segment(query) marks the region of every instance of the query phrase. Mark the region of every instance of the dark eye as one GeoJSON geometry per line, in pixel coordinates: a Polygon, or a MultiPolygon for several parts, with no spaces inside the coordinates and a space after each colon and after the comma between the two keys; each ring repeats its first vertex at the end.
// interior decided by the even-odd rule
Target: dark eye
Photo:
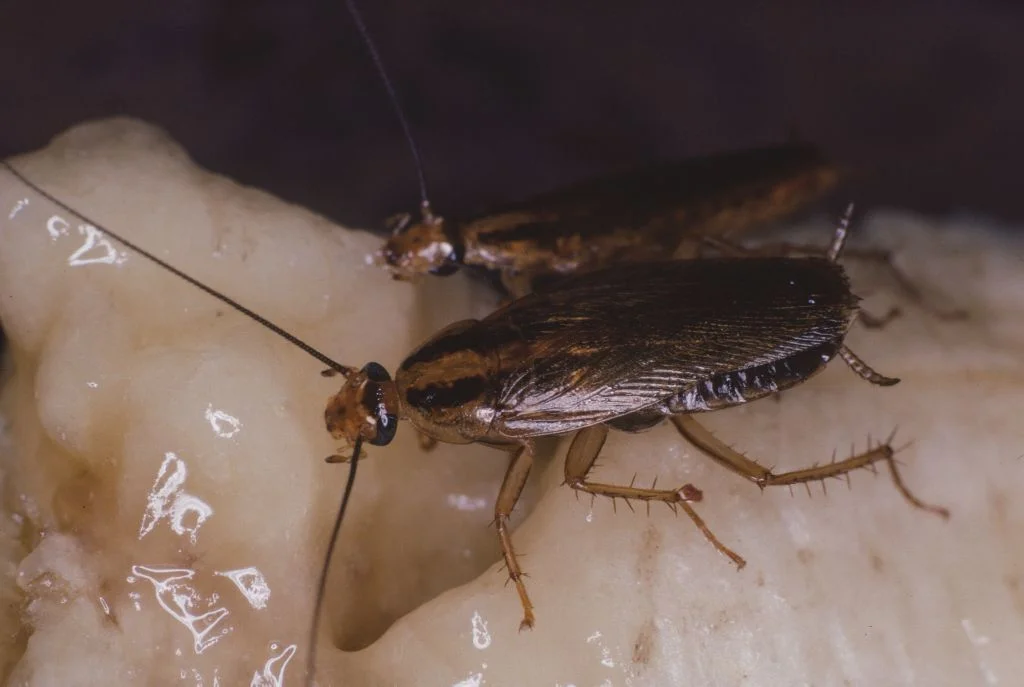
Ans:
{"type": "Polygon", "coordinates": [[[387,412],[386,407],[382,401],[374,409],[374,416],[376,420],[376,434],[370,441],[371,445],[382,446],[389,444],[395,436],[398,425],[398,416],[387,412]]]}
{"type": "Polygon", "coordinates": [[[370,362],[363,367],[362,372],[368,380],[380,383],[392,381],[390,375],[383,366],[375,362],[370,362]]]}
{"type": "Polygon", "coordinates": [[[439,276],[446,276],[455,272],[463,262],[465,250],[464,245],[452,226],[446,223],[443,227],[445,234],[445,248],[444,263],[436,267],[429,269],[430,273],[439,276]]]}
{"type": "Polygon", "coordinates": [[[373,445],[382,446],[389,444],[395,436],[398,424],[398,416],[387,404],[385,389],[391,382],[391,377],[385,368],[377,363],[371,362],[364,366],[362,372],[367,379],[363,394],[363,402],[364,406],[374,418],[376,423],[376,433],[368,442],[373,445]]]}

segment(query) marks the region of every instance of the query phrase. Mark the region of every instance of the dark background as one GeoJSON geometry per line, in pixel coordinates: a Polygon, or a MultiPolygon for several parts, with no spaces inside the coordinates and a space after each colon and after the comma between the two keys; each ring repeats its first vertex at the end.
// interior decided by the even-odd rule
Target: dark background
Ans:
{"type": "MultiPolygon", "coordinates": [[[[765,2],[450,0],[446,2],[363,0],[362,11],[390,70],[422,149],[434,204],[444,214],[457,214],[654,158],[692,155],[782,141],[794,133],[823,146],[835,159],[869,172],[855,200],[904,206],[931,212],[970,211],[1009,222],[1024,219],[1020,190],[1024,140],[1024,3],[974,0],[834,3],[765,2]]],[[[202,164],[352,224],[379,226],[386,215],[416,207],[417,189],[410,158],[378,77],[341,0],[330,2],[248,0],[184,1],[97,0],[93,3],[36,0],[4,5],[0,61],[0,156],[30,150],[83,119],[124,113],[161,124],[202,164]]]]}

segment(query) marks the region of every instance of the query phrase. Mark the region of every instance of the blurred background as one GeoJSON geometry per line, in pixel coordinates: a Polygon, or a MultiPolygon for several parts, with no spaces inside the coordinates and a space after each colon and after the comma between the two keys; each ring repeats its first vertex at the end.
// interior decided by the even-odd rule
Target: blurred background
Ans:
{"type": "MultiPolygon", "coordinates": [[[[623,2],[452,0],[436,3],[362,0],[362,11],[394,81],[422,151],[434,206],[443,214],[462,214],[584,178],[650,161],[780,142],[795,134],[822,146],[835,160],[866,172],[854,199],[861,203],[896,205],[933,213],[968,212],[1008,223],[1024,219],[1018,180],[1024,152],[1024,2],[972,0],[834,3],[641,1],[623,2]]],[[[86,119],[126,113],[164,126],[203,165],[352,225],[380,228],[386,215],[416,208],[418,191],[409,153],[374,67],[341,0],[187,0],[172,2],[35,0],[4,5],[4,32],[0,47],[0,157],[40,147],[64,128],[86,119]]]]}

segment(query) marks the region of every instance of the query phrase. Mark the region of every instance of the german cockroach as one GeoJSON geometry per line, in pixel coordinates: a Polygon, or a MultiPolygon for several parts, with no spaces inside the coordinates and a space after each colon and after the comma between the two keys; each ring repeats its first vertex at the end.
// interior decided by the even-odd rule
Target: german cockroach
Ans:
{"type": "Polygon", "coordinates": [[[422,219],[414,224],[408,214],[393,219],[393,233],[375,258],[397,278],[406,279],[428,273],[446,276],[462,266],[497,271],[508,294],[518,296],[529,292],[533,278],[582,272],[621,262],[697,257],[705,237],[723,237],[792,215],[834,187],[840,173],[814,145],[793,143],[657,164],[630,172],[585,181],[466,219],[448,219],[435,215],[425,201],[422,219]]]}
{"type": "MultiPolygon", "coordinates": [[[[421,221],[414,223],[408,213],[390,219],[391,236],[371,259],[389,270],[396,279],[409,280],[425,274],[444,276],[466,267],[495,274],[507,296],[519,297],[553,279],[621,263],[701,257],[711,251],[731,256],[788,256],[821,255],[820,248],[790,243],[765,244],[752,248],[736,240],[756,229],[785,219],[805,209],[835,187],[841,172],[817,147],[806,143],[789,143],[658,164],[629,172],[592,179],[464,219],[441,217],[432,211],[421,172],[421,221]]],[[[964,318],[964,311],[936,306],[896,266],[888,250],[858,248],[847,255],[881,265],[909,299],[943,320],[964,318]]],[[[898,313],[895,309],[880,317],[863,312],[860,321],[871,328],[881,326],[898,313]]],[[[419,156],[410,137],[410,145],[418,166],[419,156]]]]}
{"type": "Polygon", "coordinates": [[[849,210],[823,258],[728,258],[664,261],[621,265],[567,278],[552,287],[513,301],[482,320],[466,320],[450,325],[410,354],[398,368],[394,379],[376,362],[343,371],[346,381],[324,413],[328,431],[359,455],[362,444],[387,445],[393,438],[400,418],[409,420],[419,432],[446,443],[482,443],[509,451],[510,463],[495,504],[495,523],[504,560],[524,610],[521,628],[533,627],[534,614],[507,524],[532,466],[536,438],[576,432],[565,462],[565,484],[578,491],[614,499],[664,502],[687,513],[711,544],[741,568],[746,562],[716,538],[689,504],[702,496],[692,484],[669,490],[592,482],[587,478],[611,428],[632,433],[646,430],[669,418],[684,437],[720,464],[762,487],[828,479],[884,461],[898,489],[912,505],[947,517],[945,509],[922,503],[903,485],[888,442],[847,459],[816,467],[776,474],[718,440],[691,416],[697,413],[718,410],[774,394],[808,380],[838,354],[858,376],[875,385],[888,386],[900,381],[877,373],[844,345],[844,338],[859,309],[845,273],[837,261],[846,239],[849,210]]]}
{"type": "MultiPolygon", "coordinates": [[[[407,213],[391,219],[392,235],[371,259],[389,270],[396,279],[409,280],[425,274],[445,276],[463,267],[495,274],[507,296],[517,297],[565,275],[584,272],[620,263],[701,257],[711,253],[737,257],[822,255],[819,247],[788,243],[769,243],[751,247],[737,240],[755,229],[783,220],[805,209],[835,187],[841,172],[817,147],[806,143],[788,143],[654,165],[630,172],[588,180],[462,220],[438,217],[424,194],[421,220],[414,224],[407,213]]],[[[848,256],[881,265],[908,299],[941,319],[963,319],[965,311],[935,305],[895,264],[889,250],[866,248],[846,251],[848,256]]],[[[859,322],[870,327],[881,327],[899,312],[895,308],[882,317],[862,312],[859,322]]]]}

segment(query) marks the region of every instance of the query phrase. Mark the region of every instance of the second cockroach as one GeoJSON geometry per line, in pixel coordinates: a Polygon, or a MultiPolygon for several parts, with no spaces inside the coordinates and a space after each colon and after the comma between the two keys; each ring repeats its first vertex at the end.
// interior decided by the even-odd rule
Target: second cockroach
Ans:
{"type": "Polygon", "coordinates": [[[814,202],[835,186],[840,173],[814,145],[793,143],[662,163],[625,173],[592,179],[465,219],[445,218],[434,214],[425,200],[421,221],[412,224],[409,214],[394,218],[393,233],[375,258],[397,278],[408,279],[423,274],[447,275],[462,267],[497,271],[506,292],[513,296],[526,295],[536,278],[585,272],[618,263],[698,256],[706,238],[720,239],[789,216],[814,202]]]}
{"type": "MultiPolygon", "coordinates": [[[[797,142],[662,163],[623,173],[591,179],[464,219],[445,218],[432,212],[421,177],[422,217],[415,224],[407,213],[391,219],[392,235],[372,258],[398,279],[408,280],[427,274],[446,276],[463,267],[496,275],[504,293],[516,298],[566,275],[577,274],[617,264],[702,257],[711,252],[736,257],[822,255],[818,247],[780,242],[750,247],[738,241],[756,229],[777,223],[805,210],[835,187],[842,173],[815,145],[797,142]]],[[[933,304],[916,285],[899,270],[888,251],[876,249],[849,251],[849,256],[881,265],[907,298],[941,319],[962,319],[965,312],[933,304]]],[[[897,313],[896,309],[881,318],[863,312],[861,323],[871,327],[881,326],[897,313]]]]}

